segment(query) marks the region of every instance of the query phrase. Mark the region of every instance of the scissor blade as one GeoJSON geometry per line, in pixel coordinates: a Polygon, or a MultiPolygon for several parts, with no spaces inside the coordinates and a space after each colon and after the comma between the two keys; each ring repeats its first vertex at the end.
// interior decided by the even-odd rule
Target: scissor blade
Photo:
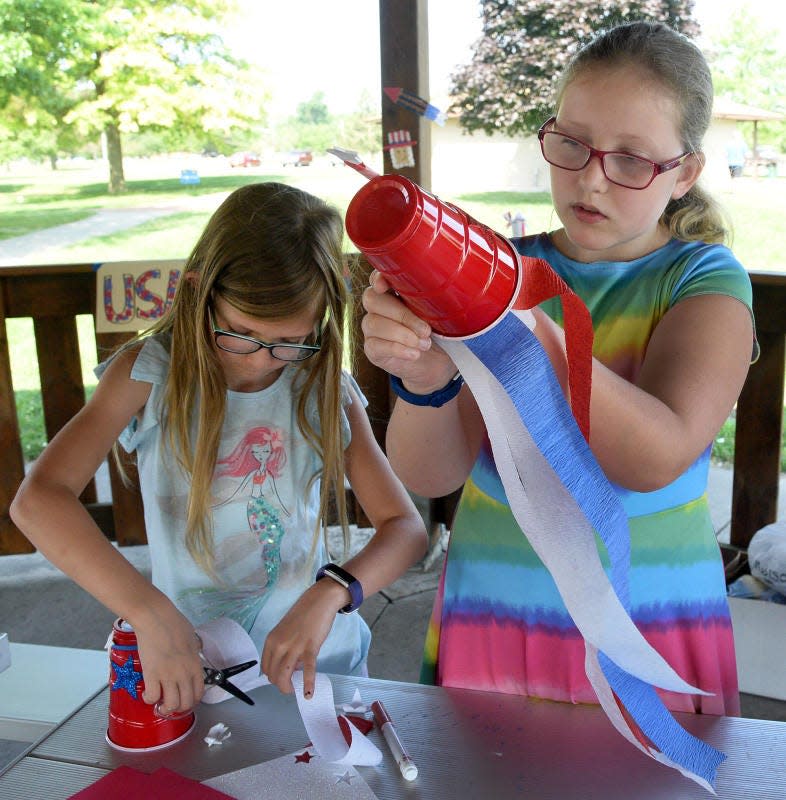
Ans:
{"type": "Polygon", "coordinates": [[[258,663],[256,660],[252,660],[243,663],[227,667],[225,667],[221,670],[225,678],[229,678],[246,670],[258,663]]]}
{"type": "Polygon", "coordinates": [[[246,694],[241,690],[228,681],[225,680],[217,684],[223,689],[247,704],[251,705],[255,705],[254,701],[246,694]]]}

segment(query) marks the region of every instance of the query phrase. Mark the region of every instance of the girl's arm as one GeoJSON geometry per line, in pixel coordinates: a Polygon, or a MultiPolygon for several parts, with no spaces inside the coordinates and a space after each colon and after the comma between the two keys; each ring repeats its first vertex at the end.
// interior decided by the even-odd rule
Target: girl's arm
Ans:
{"type": "Polygon", "coordinates": [[[171,602],[128,562],[103,534],[78,498],[109,452],[114,442],[131,419],[144,407],[150,392],[150,384],[129,378],[136,353],[126,352],[115,358],[105,371],[92,398],[56,435],[33,465],[20,487],[10,509],[12,520],[44,556],[114,613],[131,623],[137,636],[145,683],[144,700],[150,704],[162,699],[162,708],[186,711],[199,701],[204,690],[203,676],[193,627],[171,602]]]}
{"type": "MultiPolygon", "coordinates": [[[[657,326],[649,343],[641,370],[634,383],[629,382],[594,360],[592,378],[590,441],[593,452],[609,479],[629,489],[642,492],[653,491],[670,483],[687,469],[712,441],[736,403],[748,372],[754,339],[750,313],[743,303],[733,297],[721,295],[700,295],[684,299],[671,308],[657,326]]],[[[563,331],[541,312],[537,317],[541,335],[549,334],[564,344],[563,331]]]]}
{"type": "MultiPolygon", "coordinates": [[[[375,439],[366,413],[359,399],[353,394],[353,402],[347,410],[352,432],[351,442],[346,451],[346,472],[355,496],[375,529],[375,533],[363,550],[343,565],[362,585],[365,597],[369,597],[395,580],[425,554],[428,541],[424,522],[405,489],[396,477],[375,439]]],[[[301,665],[304,673],[304,691],[307,697],[313,692],[317,655],[332,626],[336,613],[351,601],[348,591],[332,580],[322,579],[307,590],[267,638],[262,657],[262,671],[284,692],[292,692],[291,673],[301,665]]]]}
{"type": "MultiPolygon", "coordinates": [[[[683,299],[665,314],[649,342],[643,366],[633,384],[593,359],[590,446],[609,479],[633,491],[652,491],[668,484],[682,473],[710,443],[734,406],[747,374],[753,342],[752,322],[748,309],[740,301],[725,295],[702,295],[683,299]]],[[[394,469],[410,489],[425,496],[444,495],[461,485],[468,475],[483,439],[484,424],[466,386],[455,399],[439,409],[422,408],[397,400],[387,430],[387,452],[394,469]]],[[[382,277],[376,276],[373,286],[365,291],[363,300],[367,313],[363,321],[366,354],[373,363],[401,377],[409,391],[425,394],[446,384],[455,370],[450,360],[426,339],[431,330],[395,297],[382,277]]],[[[535,333],[546,351],[564,388],[567,372],[563,330],[537,308],[535,333]]]]}

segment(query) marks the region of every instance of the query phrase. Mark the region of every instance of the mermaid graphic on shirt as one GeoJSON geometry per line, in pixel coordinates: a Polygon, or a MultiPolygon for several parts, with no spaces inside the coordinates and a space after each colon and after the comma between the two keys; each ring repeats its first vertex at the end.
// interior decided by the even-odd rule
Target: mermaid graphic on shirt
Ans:
{"type": "Polygon", "coordinates": [[[288,517],[289,513],[280,498],[276,485],[276,478],[280,477],[286,461],[286,452],[280,431],[261,426],[250,429],[228,456],[218,461],[215,475],[216,479],[227,476],[242,477],[242,481],[233,493],[216,505],[226,504],[238,495],[248,494],[246,511],[249,527],[262,546],[262,561],[267,577],[267,588],[276,584],[281,562],[280,548],[285,529],[279,513],[279,509],[288,517]]]}
{"type": "MultiPolygon", "coordinates": [[[[281,565],[281,544],[287,529],[281,519],[291,516],[279,494],[276,482],[282,476],[287,457],[283,436],[279,430],[261,426],[251,428],[227,456],[217,461],[214,482],[229,478],[236,486],[212,505],[215,510],[246,497],[246,517],[250,531],[261,548],[259,566],[247,571],[243,580],[236,575],[232,589],[221,585],[180,593],[179,600],[195,618],[201,621],[218,616],[229,616],[249,631],[277,583],[281,565]]],[[[230,536],[223,539],[216,553],[216,563],[219,573],[236,570],[252,556],[246,534],[230,536]]]]}

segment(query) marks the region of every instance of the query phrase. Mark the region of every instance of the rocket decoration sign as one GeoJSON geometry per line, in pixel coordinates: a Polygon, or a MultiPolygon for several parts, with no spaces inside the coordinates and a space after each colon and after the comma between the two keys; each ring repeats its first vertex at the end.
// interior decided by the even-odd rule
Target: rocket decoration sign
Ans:
{"type": "Polygon", "coordinates": [[[445,126],[446,118],[445,113],[432,105],[425,99],[400,87],[386,87],[382,90],[393,103],[425,117],[441,126],[445,126]]]}
{"type": "Polygon", "coordinates": [[[414,167],[415,163],[413,147],[417,142],[412,140],[409,130],[388,131],[387,137],[389,143],[382,148],[389,152],[391,163],[394,169],[399,169],[405,167],[414,167]]]}
{"type": "Polygon", "coordinates": [[[589,407],[591,387],[593,329],[589,313],[583,302],[544,260],[520,256],[508,240],[399,174],[372,177],[356,194],[346,211],[346,234],[416,315],[429,322],[440,346],[449,354],[472,392],[485,422],[499,475],[515,519],[552,576],[570,614],[585,643],[587,677],[612,725],[632,744],[657,761],[675,769],[712,793],[717,768],[726,756],[684,730],[665,707],[654,687],[689,694],[704,694],[683,680],[643,636],[630,617],[630,536],[624,506],[589,448],[589,407]],[[552,297],[559,297],[564,311],[570,404],[566,398],[549,360],[535,335],[531,309],[552,297]],[[604,544],[610,565],[607,574],[598,551],[596,534],[604,544]]]}

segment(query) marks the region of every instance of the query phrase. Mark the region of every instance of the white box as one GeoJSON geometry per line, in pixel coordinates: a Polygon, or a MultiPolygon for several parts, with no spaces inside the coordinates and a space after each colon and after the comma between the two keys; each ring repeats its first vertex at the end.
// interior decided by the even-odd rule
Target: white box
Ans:
{"type": "Polygon", "coordinates": [[[786,700],[786,605],[761,600],[730,597],[729,602],[734,633],[739,686],[741,692],[782,700],[786,700]]]}

